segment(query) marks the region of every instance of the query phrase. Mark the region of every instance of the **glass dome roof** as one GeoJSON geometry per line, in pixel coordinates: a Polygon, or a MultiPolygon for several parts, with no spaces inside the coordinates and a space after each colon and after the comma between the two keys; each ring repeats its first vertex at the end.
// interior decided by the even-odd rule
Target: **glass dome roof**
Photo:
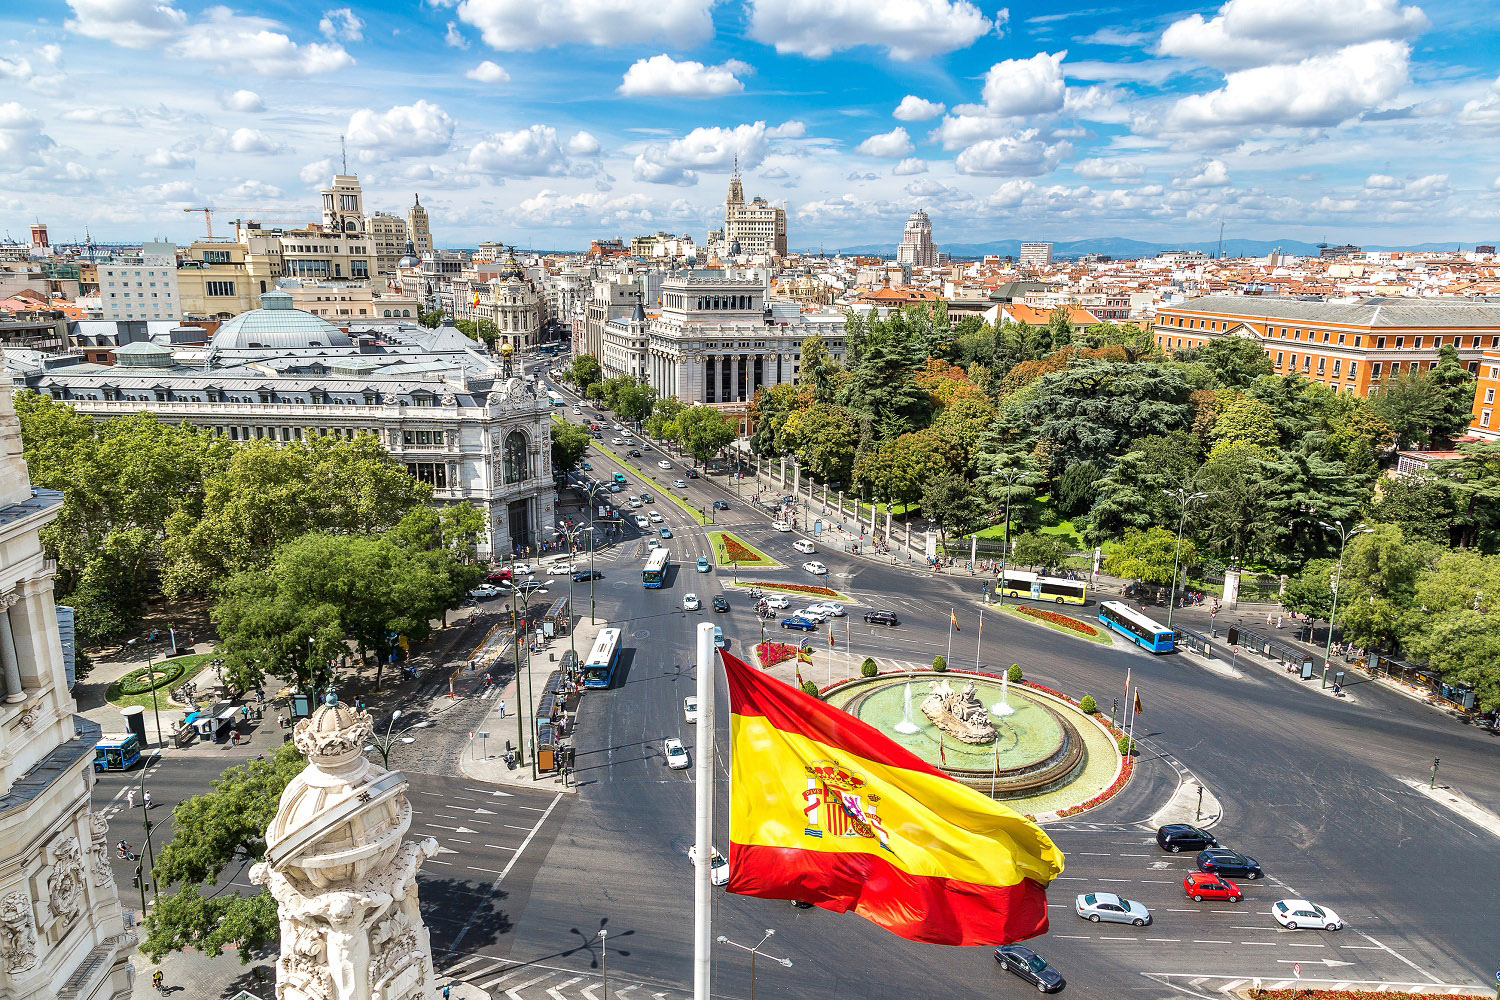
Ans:
{"type": "Polygon", "coordinates": [[[211,349],[216,350],[268,348],[273,349],[302,349],[353,346],[351,338],[329,322],[309,312],[293,308],[291,293],[276,289],[261,295],[261,308],[244,312],[224,322],[211,338],[211,349]]]}

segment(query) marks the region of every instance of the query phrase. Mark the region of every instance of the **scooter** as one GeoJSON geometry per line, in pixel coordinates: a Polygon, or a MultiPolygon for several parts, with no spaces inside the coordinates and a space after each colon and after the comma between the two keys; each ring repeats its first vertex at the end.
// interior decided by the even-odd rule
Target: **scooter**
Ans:
{"type": "Polygon", "coordinates": [[[513,770],[517,767],[517,755],[514,749],[507,749],[503,758],[508,769],[513,770]]]}

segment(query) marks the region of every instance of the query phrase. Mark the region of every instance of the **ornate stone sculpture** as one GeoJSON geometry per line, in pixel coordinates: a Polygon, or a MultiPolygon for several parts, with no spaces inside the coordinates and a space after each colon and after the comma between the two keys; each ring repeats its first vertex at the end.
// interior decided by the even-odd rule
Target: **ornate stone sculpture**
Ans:
{"type": "Polygon", "coordinates": [[[35,965],[37,958],[37,935],[34,923],[32,904],[28,895],[22,891],[14,891],[0,898],[0,960],[8,974],[24,973],[35,965]]]}
{"type": "Polygon", "coordinates": [[[90,812],[91,843],[90,850],[93,885],[97,887],[113,886],[114,882],[112,871],[109,861],[108,824],[107,818],[100,814],[90,812]]]}
{"type": "Polygon", "coordinates": [[[48,890],[48,908],[53,916],[69,922],[76,917],[81,907],[84,888],[84,871],[81,848],[76,837],[66,836],[55,842],[50,848],[53,864],[47,880],[48,890]]]}
{"type": "Polygon", "coordinates": [[[929,682],[929,693],[920,706],[923,713],[942,731],[965,743],[984,744],[993,742],[996,737],[995,727],[976,693],[975,681],[970,680],[961,693],[954,690],[947,679],[929,682]]]}

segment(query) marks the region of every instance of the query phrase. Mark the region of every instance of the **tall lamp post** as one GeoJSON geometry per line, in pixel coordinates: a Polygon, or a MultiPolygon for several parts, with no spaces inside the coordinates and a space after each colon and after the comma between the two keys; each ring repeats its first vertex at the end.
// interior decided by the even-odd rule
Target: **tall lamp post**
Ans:
{"type": "Polygon", "coordinates": [[[1004,529],[1002,544],[1002,556],[1000,572],[997,582],[997,588],[1000,593],[1000,603],[1003,608],[1005,596],[1003,585],[1004,574],[1008,564],[1008,554],[1010,538],[1009,529],[1009,519],[1012,487],[1016,478],[1021,475],[1023,470],[1019,467],[1011,467],[1001,474],[1006,482],[1006,495],[1004,529]]]}
{"type": "Polygon", "coordinates": [[[389,754],[397,744],[410,744],[415,740],[406,734],[413,730],[427,728],[433,724],[429,721],[418,722],[397,732],[393,731],[393,727],[403,713],[400,709],[393,711],[384,735],[372,734],[370,745],[365,749],[381,753],[383,767],[389,768],[389,754]]]}
{"type": "Polygon", "coordinates": [[[1331,650],[1333,642],[1334,623],[1337,609],[1338,592],[1342,573],[1342,560],[1345,546],[1350,538],[1372,531],[1362,523],[1356,524],[1345,530],[1341,520],[1336,519],[1331,523],[1319,521],[1320,526],[1338,535],[1340,543],[1337,569],[1332,584],[1332,604],[1330,612],[1330,622],[1325,653],[1325,671],[1331,664],[1331,650]]]}
{"type": "Polygon", "coordinates": [[[1167,628],[1171,630],[1173,613],[1177,602],[1178,570],[1181,542],[1184,529],[1186,512],[1190,504],[1209,495],[1203,492],[1191,492],[1185,487],[1180,487],[1175,490],[1163,490],[1167,496],[1177,501],[1180,509],[1179,526],[1174,554],[1174,563],[1172,579],[1169,592],[1167,628]]]}
{"type": "Polygon", "coordinates": [[[755,992],[755,963],[758,955],[765,954],[767,958],[772,960],[785,967],[791,967],[793,963],[789,958],[779,958],[760,951],[765,942],[775,934],[774,929],[767,929],[762,939],[754,946],[749,946],[735,942],[722,935],[717,937],[718,943],[730,946],[749,953],[751,957],[750,962],[750,1000],[754,1000],[755,992]]]}

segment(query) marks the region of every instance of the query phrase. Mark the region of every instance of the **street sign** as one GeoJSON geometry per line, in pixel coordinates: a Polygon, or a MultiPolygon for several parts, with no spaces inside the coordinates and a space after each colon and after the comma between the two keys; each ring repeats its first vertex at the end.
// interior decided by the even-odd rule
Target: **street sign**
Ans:
{"type": "Polygon", "coordinates": [[[1294,976],[1300,981],[1302,968],[1300,962],[1294,964],[1294,976]]]}

